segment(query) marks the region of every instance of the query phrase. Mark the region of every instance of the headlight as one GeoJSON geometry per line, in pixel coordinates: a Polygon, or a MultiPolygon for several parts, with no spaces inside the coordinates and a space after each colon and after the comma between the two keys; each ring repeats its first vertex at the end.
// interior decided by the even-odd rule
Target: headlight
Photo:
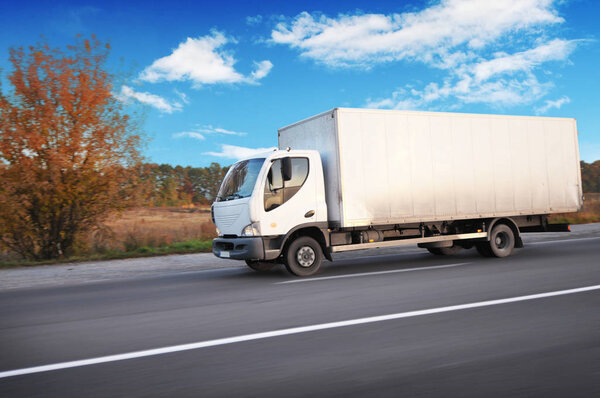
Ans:
{"type": "Polygon", "coordinates": [[[218,236],[221,236],[221,232],[219,228],[217,226],[216,228],[216,232],[218,236]]]}
{"type": "Polygon", "coordinates": [[[259,236],[260,234],[260,227],[258,221],[257,223],[253,223],[243,228],[241,236],[259,236]]]}

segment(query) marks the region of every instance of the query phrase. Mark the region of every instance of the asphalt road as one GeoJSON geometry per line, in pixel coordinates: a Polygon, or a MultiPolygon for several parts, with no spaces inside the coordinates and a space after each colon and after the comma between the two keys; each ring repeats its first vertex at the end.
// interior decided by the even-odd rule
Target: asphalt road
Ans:
{"type": "Polygon", "coordinates": [[[600,389],[600,236],[582,238],[530,244],[504,259],[483,259],[473,250],[448,258],[413,252],[325,262],[323,270],[312,279],[294,279],[282,269],[263,275],[244,269],[219,269],[77,285],[0,291],[0,397],[27,396],[196,396],[400,396],[599,397],[600,389]]]}

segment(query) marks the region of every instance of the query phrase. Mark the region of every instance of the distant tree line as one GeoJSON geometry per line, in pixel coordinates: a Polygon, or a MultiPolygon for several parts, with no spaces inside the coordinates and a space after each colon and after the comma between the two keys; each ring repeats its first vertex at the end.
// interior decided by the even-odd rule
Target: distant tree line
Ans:
{"type": "MultiPolygon", "coordinates": [[[[173,166],[166,164],[155,164],[145,163],[138,167],[139,185],[137,205],[142,206],[179,206],[191,204],[210,204],[216,196],[221,183],[229,167],[222,167],[216,162],[207,167],[191,167],[173,166]]],[[[591,163],[581,162],[583,192],[587,193],[600,192],[600,160],[591,163]]]]}
{"type": "Polygon", "coordinates": [[[193,204],[210,204],[216,196],[221,182],[229,167],[222,167],[216,162],[207,167],[173,166],[166,164],[143,163],[137,167],[138,185],[135,204],[139,206],[179,206],[193,204]]]}
{"type": "Polygon", "coordinates": [[[583,193],[600,193],[600,160],[597,160],[592,163],[587,163],[581,160],[581,173],[583,189],[583,193]]]}

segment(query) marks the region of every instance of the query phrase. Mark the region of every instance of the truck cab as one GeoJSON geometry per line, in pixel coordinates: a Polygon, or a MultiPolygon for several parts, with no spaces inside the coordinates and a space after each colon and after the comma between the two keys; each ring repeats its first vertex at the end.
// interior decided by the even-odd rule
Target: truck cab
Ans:
{"type": "Polygon", "coordinates": [[[250,267],[259,270],[269,269],[277,262],[290,262],[282,258],[286,253],[286,249],[292,241],[300,237],[308,237],[311,241],[294,252],[295,265],[301,269],[293,273],[302,273],[303,269],[310,271],[311,266],[320,261],[326,246],[327,214],[322,165],[319,153],[314,150],[277,150],[254,157],[241,160],[232,165],[225,177],[211,210],[218,236],[213,242],[213,252],[217,257],[245,260],[250,267]]]}

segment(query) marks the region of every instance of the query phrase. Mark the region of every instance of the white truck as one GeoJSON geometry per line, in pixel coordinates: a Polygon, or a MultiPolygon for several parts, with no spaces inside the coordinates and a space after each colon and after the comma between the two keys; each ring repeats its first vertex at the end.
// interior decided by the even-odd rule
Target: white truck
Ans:
{"type": "Polygon", "coordinates": [[[475,248],[483,256],[505,257],[511,254],[514,248],[523,247],[520,232],[568,231],[568,225],[548,224],[547,214],[579,211],[583,200],[575,119],[561,118],[336,108],[278,130],[279,150],[242,160],[232,165],[225,177],[211,209],[218,236],[213,242],[213,252],[217,257],[244,260],[255,271],[267,271],[276,264],[283,263],[291,273],[300,276],[312,275],[319,270],[323,256],[332,262],[332,253],[345,251],[416,244],[436,255],[450,255],[461,249],[475,248]]]}

